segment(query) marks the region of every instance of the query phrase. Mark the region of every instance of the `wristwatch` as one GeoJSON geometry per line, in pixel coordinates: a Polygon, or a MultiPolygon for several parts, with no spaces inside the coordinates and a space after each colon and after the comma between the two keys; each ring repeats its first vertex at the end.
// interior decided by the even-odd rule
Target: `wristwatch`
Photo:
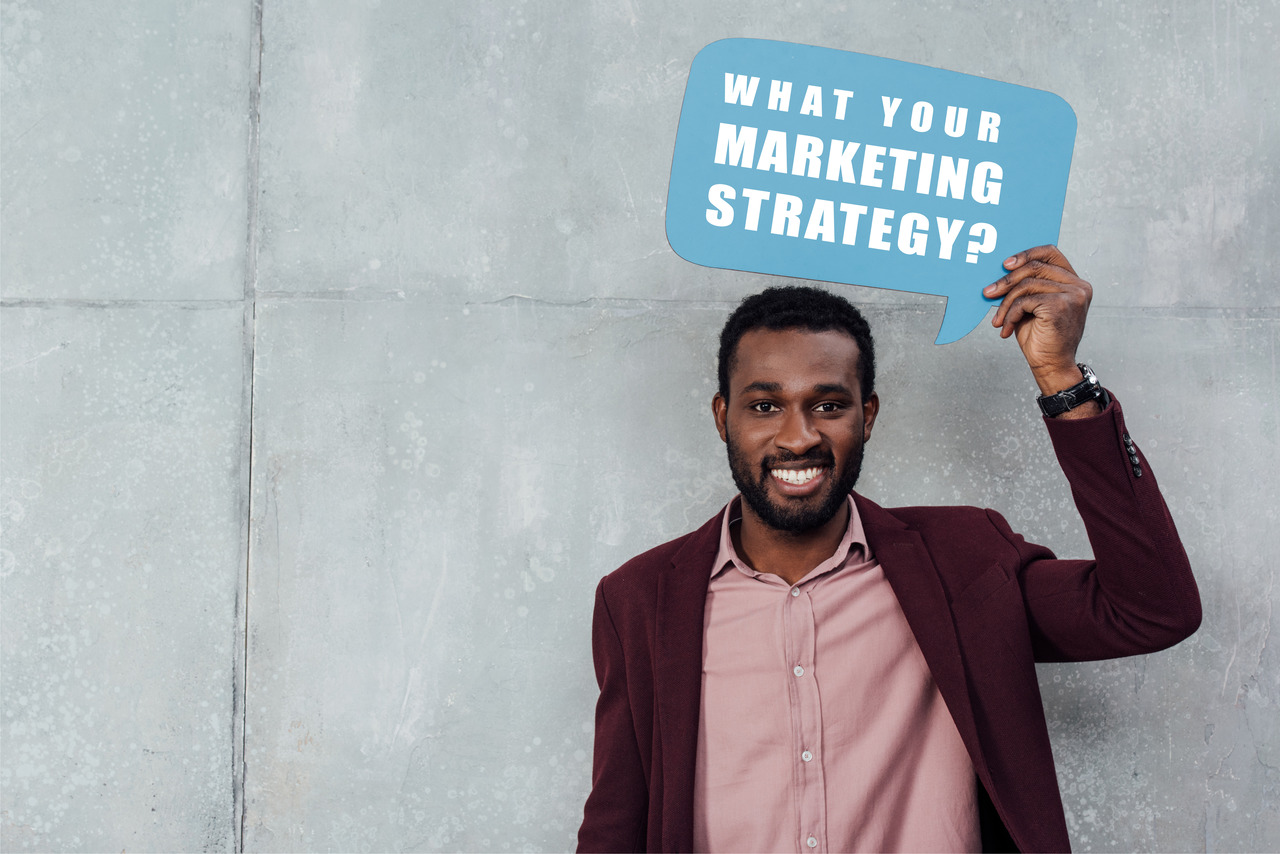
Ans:
{"type": "Polygon", "coordinates": [[[1110,404],[1110,396],[1100,383],[1095,373],[1085,364],[1077,362],[1077,366],[1081,371],[1084,378],[1081,382],[1067,389],[1052,395],[1038,395],[1037,401],[1045,417],[1054,417],[1077,407],[1091,400],[1097,400],[1100,406],[1105,409],[1110,404]]]}

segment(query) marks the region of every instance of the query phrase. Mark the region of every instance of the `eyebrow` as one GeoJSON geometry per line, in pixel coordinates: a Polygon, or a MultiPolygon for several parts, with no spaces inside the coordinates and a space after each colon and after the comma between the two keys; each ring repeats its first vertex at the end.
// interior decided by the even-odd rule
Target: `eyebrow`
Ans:
{"type": "MultiPolygon", "coordinates": [[[[762,381],[756,381],[745,386],[740,393],[760,392],[774,394],[782,392],[782,385],[776,382],[762,381]]],[[[852,396],[850,389],[843,384],[833,384],[821,383],[813,386],[813,392],[819,394],[834,394],[852,396]]]]}
{"type": "Polygon", "coordinates": [[[740,393],[758,392],[773,393],[779,393],[782,389],[781,384],[776,382],[756,381],[744,387],[740,393]]]}

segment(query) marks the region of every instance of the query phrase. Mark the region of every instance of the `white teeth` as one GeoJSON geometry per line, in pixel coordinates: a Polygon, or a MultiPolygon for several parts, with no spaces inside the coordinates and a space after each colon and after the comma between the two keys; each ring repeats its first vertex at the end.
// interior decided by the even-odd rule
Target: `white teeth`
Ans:
{"type": "Polygon", "coordinates": [[[802,485],[812,480],[822,469],[817,467],[801,470],[797,470],[775,469],[771,471],[772,476],[792,485],[802,485]]]}

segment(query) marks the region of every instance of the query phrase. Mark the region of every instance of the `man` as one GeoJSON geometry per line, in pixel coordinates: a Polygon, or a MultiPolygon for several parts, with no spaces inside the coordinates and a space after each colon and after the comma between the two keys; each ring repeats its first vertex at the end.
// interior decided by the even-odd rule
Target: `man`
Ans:
{"type": "Polygon", "coordinates": [[[635,558],[600,581],[596,600],[592,647],[599,684],[593,782],[578,840],[581,851],[1068,850],[1069,844],[1035,672],[1035,661],[1087,660],[1157,651],[1188,637],[1200,623],[1199,598],[1186,556],[1147,463],[1129,437],[1119,405],[1075,359],[1092,291],[1054,246],[1023,251],[1005,262],[1007,273],[984,292],[1002,299],[993,320],[1003,337],[1015,336],[1039,386],[1049,434],[1094,548],[1095,561],[1057,560],[1047,549],[1025,542],[997,513],[972,507],[883,509],[852,491],[878,411],[872,338],[859,312],[840,298],[812,288],[771,289],[744,301],[722,332],[713,414],[741,495],[702,528],[635,558]]]}

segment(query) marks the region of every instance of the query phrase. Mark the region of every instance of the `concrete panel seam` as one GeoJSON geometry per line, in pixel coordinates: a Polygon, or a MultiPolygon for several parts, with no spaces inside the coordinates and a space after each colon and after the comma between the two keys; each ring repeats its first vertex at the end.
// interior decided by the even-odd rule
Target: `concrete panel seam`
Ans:
{"type": "Polygon", "coordinates": [[[1134,307],[1093,305],[1090,309],[1090,315],[1104,317],[1140,316],[1147,318],[1202,319],[1260,319],[1269,320],[1280,319],[1280,306],[1236,307],[1162,306],[1134,307]]]}
{"type": "Polygon", "coordinates": [[[232,756],[232,818],[235,852],[245,851],[245,833],[247,762],[247,700],[249,657],[249,575],[252,566],[254,385],[257,329],[256,294],[258,271],[260,173],[261,79],[263,44],[263,0],[251,0],[249,120],[250,128],[247,156],[246,216],[246,241],[244,293],[242,400],[243,425],[241,438],[242,468],[241,489],[242,503],[243,568],[239,575],[236,602],[236,627],[238,636],[233,663],[232,756]]]}
{"type": "MultiPolygon", "coordinates": [[[[513,294],[489,300],[442,299],[434,295],[398,291],[388,292],[318,291],[300,292],[259,290],[254,296],[257,301],[270,303],[383,302],[470,307],[523,305],[557,308],[618,309],[624,310],[686,308],[693,310],[730,310],[739,300],[711,300],[613,297],[596,297],[574,300],[545,299],[522,294],[513,294]]],[[[1187,319],[1280,319],[1280,307],[1202,307],[1184,306],[1138,307],[1093,305],[1090,310],[1094,317],[1129,317],[1187,319]]],[[[937,304],[920,302],[892,303],[859,299],[855,294],[851,300],[856,304],[885,314],[931,312],[937,310],[937,304]]]]}
{"type": "Polygon", "coordinates": [[[196,311],[204,310],[237,309],[243,305],[243,299],[215,299],[155,300],[133,299],[102,299],[98,300],[57,298],[51,299],[11,298],[0,300],[0,308],[44,308],[53,309],[70,308],[74,309],[97,308],[124,309],[139,308],[147,310],[169,308],[196,311]]]}

